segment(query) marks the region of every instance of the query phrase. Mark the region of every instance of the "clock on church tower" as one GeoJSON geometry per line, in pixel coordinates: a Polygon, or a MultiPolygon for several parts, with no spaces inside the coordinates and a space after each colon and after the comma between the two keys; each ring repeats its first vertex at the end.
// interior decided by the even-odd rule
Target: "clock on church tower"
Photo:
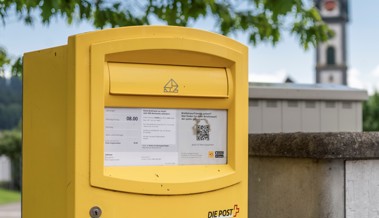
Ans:
{"type": "Polygon", "coordinates": [[[315,0],[315,4],[318,9],[323,20],[335,33],[334,37],[327,41],[322,43],[319,43],[316,50],[316,83],[327,83],[347,85],[347,71],[346,31],[346,24],[348,21],[348,0],[315,0]]]}

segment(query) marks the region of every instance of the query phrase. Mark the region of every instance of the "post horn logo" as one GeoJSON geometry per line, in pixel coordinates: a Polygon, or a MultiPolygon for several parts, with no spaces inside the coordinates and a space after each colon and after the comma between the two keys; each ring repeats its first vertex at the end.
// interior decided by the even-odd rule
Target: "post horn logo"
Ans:
{"type": "Polygon", "coordinates": [[[178,93],[179,89],[178,91],[179,85],[174,81],[176,80],[171,79],[165,84],[164,88],[164,92],[167,93],[178,93]]]}
{"type": "Polygon", "coordinates": [[[233,208],[217,210],[209,211],[208,214],[208,218],[232,218],[237,217],[240,211],[240,207],[239,209],[238,204],[235,204],[233,208]]]}

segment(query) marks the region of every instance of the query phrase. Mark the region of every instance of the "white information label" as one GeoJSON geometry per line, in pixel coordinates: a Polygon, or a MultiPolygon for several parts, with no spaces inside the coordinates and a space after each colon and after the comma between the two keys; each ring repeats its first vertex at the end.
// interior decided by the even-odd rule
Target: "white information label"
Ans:
{"type": "Polygon", "coordinates": [[[105,130],[104,153],[105,166],[148,166],[171,165],[195,165],[218,164],[226,164],[227,160],[227,110],[204,110],[182,109],[128,108],[105,108],[105,130]]]}

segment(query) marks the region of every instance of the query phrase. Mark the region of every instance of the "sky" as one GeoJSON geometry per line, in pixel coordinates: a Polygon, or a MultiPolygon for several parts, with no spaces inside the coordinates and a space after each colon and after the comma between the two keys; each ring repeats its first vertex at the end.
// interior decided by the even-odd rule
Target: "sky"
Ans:
{"type": "MultiPolygon", "coordinates": [[[[379,90],[379,15],[378,11],[379,5],[379,1],[375,0],[349,0],[349,13],[350,20],[347,26],[347,44],[348,86],[356,88],[365,89],[371,94],[375,90],[379,90]]],[[[229,36],[249,46],[249,80],[255,82],[272,82],[281,83],[288,76],[297,83],[310,84],[315,82],[315,48],[305,51],[298,44],[297,40],[294,36],[284,35],[283,40],[274,47],[270,44],[262,43],[254,47],[248,44],[247,39],[241,35],[229,36]]],[[[67,40],[68,36],[76,34],[95,30],[89,23],[75,23],[71,25],[67,25],[63,20],[59,19],[53,20],[49,26],[41,25],[37,23],[32,26],[26,26],[12,17],[5,26],[0,25],[0,45],[6,48],[8,52],[14,57],[19,56],[26,52],[67,44],[67,40]]],[[[216,30],[211,22],[200,22],[195,23],[194,27],[210,31],[216,30]]]]}

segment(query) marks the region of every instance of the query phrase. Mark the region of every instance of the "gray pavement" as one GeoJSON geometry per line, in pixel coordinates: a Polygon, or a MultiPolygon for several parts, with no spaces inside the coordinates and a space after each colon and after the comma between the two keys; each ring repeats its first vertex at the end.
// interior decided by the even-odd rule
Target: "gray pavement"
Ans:
{"type": "Polygon", "coordinates": [[[18,203],[14,203],[8,204],[0,205],[0,218],[21,218],[21,202],[16,202],[18,203]]]}

